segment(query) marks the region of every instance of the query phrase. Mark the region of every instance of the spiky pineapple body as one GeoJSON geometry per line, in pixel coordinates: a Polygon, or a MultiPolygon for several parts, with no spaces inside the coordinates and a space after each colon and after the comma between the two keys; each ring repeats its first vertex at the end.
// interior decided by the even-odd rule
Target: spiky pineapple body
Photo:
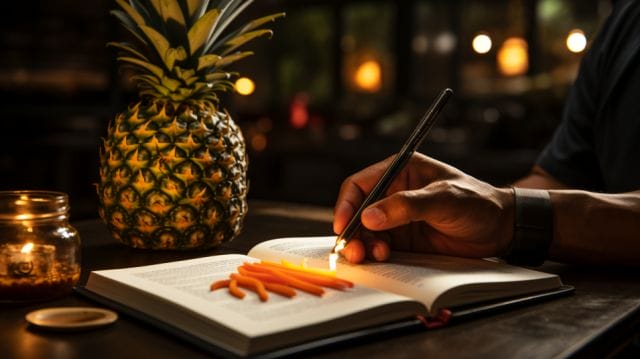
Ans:
{"type": "Polygon", "coordinates": [[[216,92],[233,89],[230,78],[237,74],[225,70],[229,65],[252,54],[248,51],[238,51],[239,47],[256,38],[273,33],[259,27],[285,14],[281,13],[256,19],[230,32],[225,30],[253,0],[115,0],[120,9],[111,11],[135,38],[136,44],[124,42],[108,44],[121,51],[117,60],[134,71],[132,80],[138,87],[140,100],[115,118],[110,125],[100,153],[100,182],[97,186],[100,214],[114,237],[126,244],[139,248],[170,249],[210,248],[232,239],[240,232],[247,209],[247,156],[242,133],[227,112],[221,112],[216,92]]]}
{"type": "Polygon", "coordinates": [[[179,105],[161,101],[155,101],[147,104],[140,102],[130,106],[128,110],[116,117],[109,127],[108,134],[102,145],[99,192],[100,204],[100,215],[107,224],[113,236],[124,243],[138,248],[177,249],[210,248],[234,237],[240,232],[247,209],[247,157],[243,137],[239,128],[227,113],[218,112],[213,108],[194,108],[188,105],[179,105]]]}

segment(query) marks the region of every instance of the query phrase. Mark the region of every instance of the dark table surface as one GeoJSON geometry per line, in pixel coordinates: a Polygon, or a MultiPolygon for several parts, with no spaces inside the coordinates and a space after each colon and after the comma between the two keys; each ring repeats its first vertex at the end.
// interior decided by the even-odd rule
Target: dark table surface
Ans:
{"type": "MultiPolygon", "coordinates": [[[[640,357],[638,338],[640,334],[640,272],[628,269],[611,269],[580,267],[547,262],[540,270],[559,274],[565,283],[576,287],[575,295],[462,322],[440,329],[359,342],[352,345],[324,349],[307,355],[316,357],[471,358],[543,358],[577,356],[592,357],[618,356],[627,357],[640,357]]],[[[75,293],[56,300],[25,305],[0,305],[0,358],[202,358],[211,356],[194,346],[127,316],[122,316],[115,324],[102,328],[78,332],[49,332],[29,327],[24,318],[28,312],[45,307],[70,306],[98,306],[75,293]]],[[[326,235],[331,233],[331,209],[284,203],[252,202],[242,234],[236,239],[214,250],[199,252],[161,252],[140,250],[129,248],[112,239],[99,219],[72,223],[80,232],[83,243],[81,284],[92,270],[141,265],[226,253],[246,253],[254,244],[267,239],[288,236],[326,235]]]]}

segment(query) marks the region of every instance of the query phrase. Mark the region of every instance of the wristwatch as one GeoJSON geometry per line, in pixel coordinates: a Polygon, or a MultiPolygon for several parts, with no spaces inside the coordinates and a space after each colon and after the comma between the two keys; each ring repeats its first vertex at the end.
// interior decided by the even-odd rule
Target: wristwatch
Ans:
{"type": "Polygon", "coordinates": [[[515,218],[514,237],[507,252],[503,257],[510,264],[529,266],[539,266],[546,260],[553,235],[553,211],[550,196],[548,190],[518,188],[514,187],[515,205],[515,218]]]}

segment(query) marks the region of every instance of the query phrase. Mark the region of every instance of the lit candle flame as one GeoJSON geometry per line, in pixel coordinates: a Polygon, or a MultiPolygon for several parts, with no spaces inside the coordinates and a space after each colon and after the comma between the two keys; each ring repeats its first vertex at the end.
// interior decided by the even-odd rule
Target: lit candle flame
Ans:
{"type": "Polygon", "coordinates": [[[335,272],[337,269],[337,260],[339,256],[339,252],[343,249],[344,249],[346,245],[346,240],[342,239],[337,242],[332,251],[329,257],[329,264],[330,270],[335,272]]]}
{"type": "Polygon", "coordinates": [[[34,244],[30,242],[24,245],[21,250],[21,253],[26,254],[30,253],[32,250],[34,246],[34,244]]]}

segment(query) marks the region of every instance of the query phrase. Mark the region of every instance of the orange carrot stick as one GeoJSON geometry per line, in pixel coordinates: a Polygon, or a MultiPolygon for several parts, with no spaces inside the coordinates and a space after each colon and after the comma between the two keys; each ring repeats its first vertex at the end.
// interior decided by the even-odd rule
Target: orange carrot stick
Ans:
{"type": "Polygon", "coordinates": [[[245,263],[245,266],[251,271],[259,271],[269,273],[269,270],[277,270],[283,273],[291,275],[297,279],[317,285],[336,289],[343,290],[347,287],[353,287],[353,283],[346,280],[335,277],[326,277],[319,274],[314,274],[297,271],[293,269],[287,268],[279,264],[266,261],[268,262],[253,263],[251,264],[245,263]]]}
{"type": "Polygon", "coordinates": [[[258,268],[262,270],[272,274],[286,281],[289,286],[296,288],[314,295],[321,296],[324,294],[324,289],[321,287],[311,283],[306,282],[277,269],[264,266],[259,266],[259,268],[256,264],[252,264],[253,268],[258,268]]]}
{"type": "Polygon", "coordinates": [[[263,261],[255,264],[269,266],[275,268],[284,270],[290,273],[302,274],[310,276],[317,278],[330,279],[343,285],[349,287],[353,287],[353,283],[344,279],[339,278],[334,276],[329,276],[318,273],[314,273],[309,271],[299,271],[295,269],[284,266],[284,265],[273,262],[267,261],[263,261]]]}
{"type": "Polygon", "coordinates": [[[323,295],[325,291],[322,287],[298,279],[290,275],[274,270],[274,274],[286,280],[289,286],[293,287],[314,295],[321,296],[323,295]]]}
{"type": "Polygon", "coordinates": [[[212,291],[223,288],[229,287],[230,281],[231,280],[219,280],[217,281],[212,283],[210,287],[210,291],[212,291]]]}
{"type": "Polygon", "coordinates": [[[283,296],[289,297],[290,298],[295,296],[296,294],[295,290],[288,286],[283,284],[265,282],[264,285],[267,290],[283,296]]]}
{"type": "Polygon", "coordinates": [[[258,295],[261,301],[268,301],[268,294],[262,282],[254,278],[249,277],[234,273],[230,275],[231,280],[236,280],[238,284],[246,288],[254,290],[258,295]]]}
{"type": "Polygon", "coordinates": [[[256,270],[255,268],[248,267],[250,263],[245,263],[244,265],[237,268],[239,273],[245,276],[255,278],[261,281],[264,286],[266,290],[288,297],[292,297],[296,295],[295,290],[288,286],[286,281],[278,277],[266,272],[256,270]]]}
{"type": "Polygon", "coordinates": [[[287,284],[284,280],[273,275],[265,272],[260,272],[252,270],[249,270],[243,266],[237,268],[239,273],[245,276],[254,278],[259,280],[264,283],[268,283],[287,284]]]}
{"type": "Polygon", "coordinates": [[[246,294],[241,290],[239,289],[237,285],[237,281],[235,279],[231,279],[229,283],[229,293],[234,296],[240,299],[243,299],[246,294]]]}
{"type": "Polygon", "coordinates": [[[244,267],[250,270],[252,270],[256,271],[256,269],[251,266],[257,262],[243,262],[242,268],[243,267],[244,267]]]}
{"type": "Polygon", "coordinates": [[[281,265],[287,268],[289,268],[295,270],[326,276],[334,277],[336,276],[336,272],[330,270],[318,268],[309,267],[298,265],[297,265],[286,260],[281,260],[281,265]]]}
{"type": "Polygon", "coordinates": [[[283,266],[276,263],[270,262],[262,262],[257,265],[262,265],[282,271],[288,274],[293,275],[299,279],[311,282],[318,285],[329,287],[337,289],[342,290],[346,287],[353,288],[353,283],[349,281],[336,277],[330,277],[319,274],[312,273],[299,271],[289,268],[283,266]]]}
{"type": "Polygon", "coordinates": [[[347,287],[335,281],[333,281],[327,278],[319,278],[308,276],[308,273],[300,273],[292,272],[276,269],[274,269],[300,280],[316,285],[335,289],[339,290],[343,290],[347,287]]]}
{"type": "MultiPolygon", "coordinates": [[[[353,282],[347,280],[342,278],[340,278],[335,275],[330,276],[317,273],[302,271],[304,272],[300,272],[300,274],[304,274],[310,276],[312,276],[316,278],[320,278],[329,279],[338,283],[346,287],[352,288],[354,286],[353,282]]],[[[294,269],[287,268],[286,269],[292,270],[294,269]]]]}
{"type": "Polygon", "coordinates": [[[244,262],[242,266],[237,268],[244,268],[246,271],[254,273],[259,273],[268,274],[270,273],[266,271],[255,265],[260,264],[258,263],[254,263],[244,262]]]}
{"type": "Polygon", "coordinates": [[[245,263],[242,267],[249,271],[256,273],[262,273],[271,274],[271,268],[266,266],[260,265],[260,263],[245,263]]]}

